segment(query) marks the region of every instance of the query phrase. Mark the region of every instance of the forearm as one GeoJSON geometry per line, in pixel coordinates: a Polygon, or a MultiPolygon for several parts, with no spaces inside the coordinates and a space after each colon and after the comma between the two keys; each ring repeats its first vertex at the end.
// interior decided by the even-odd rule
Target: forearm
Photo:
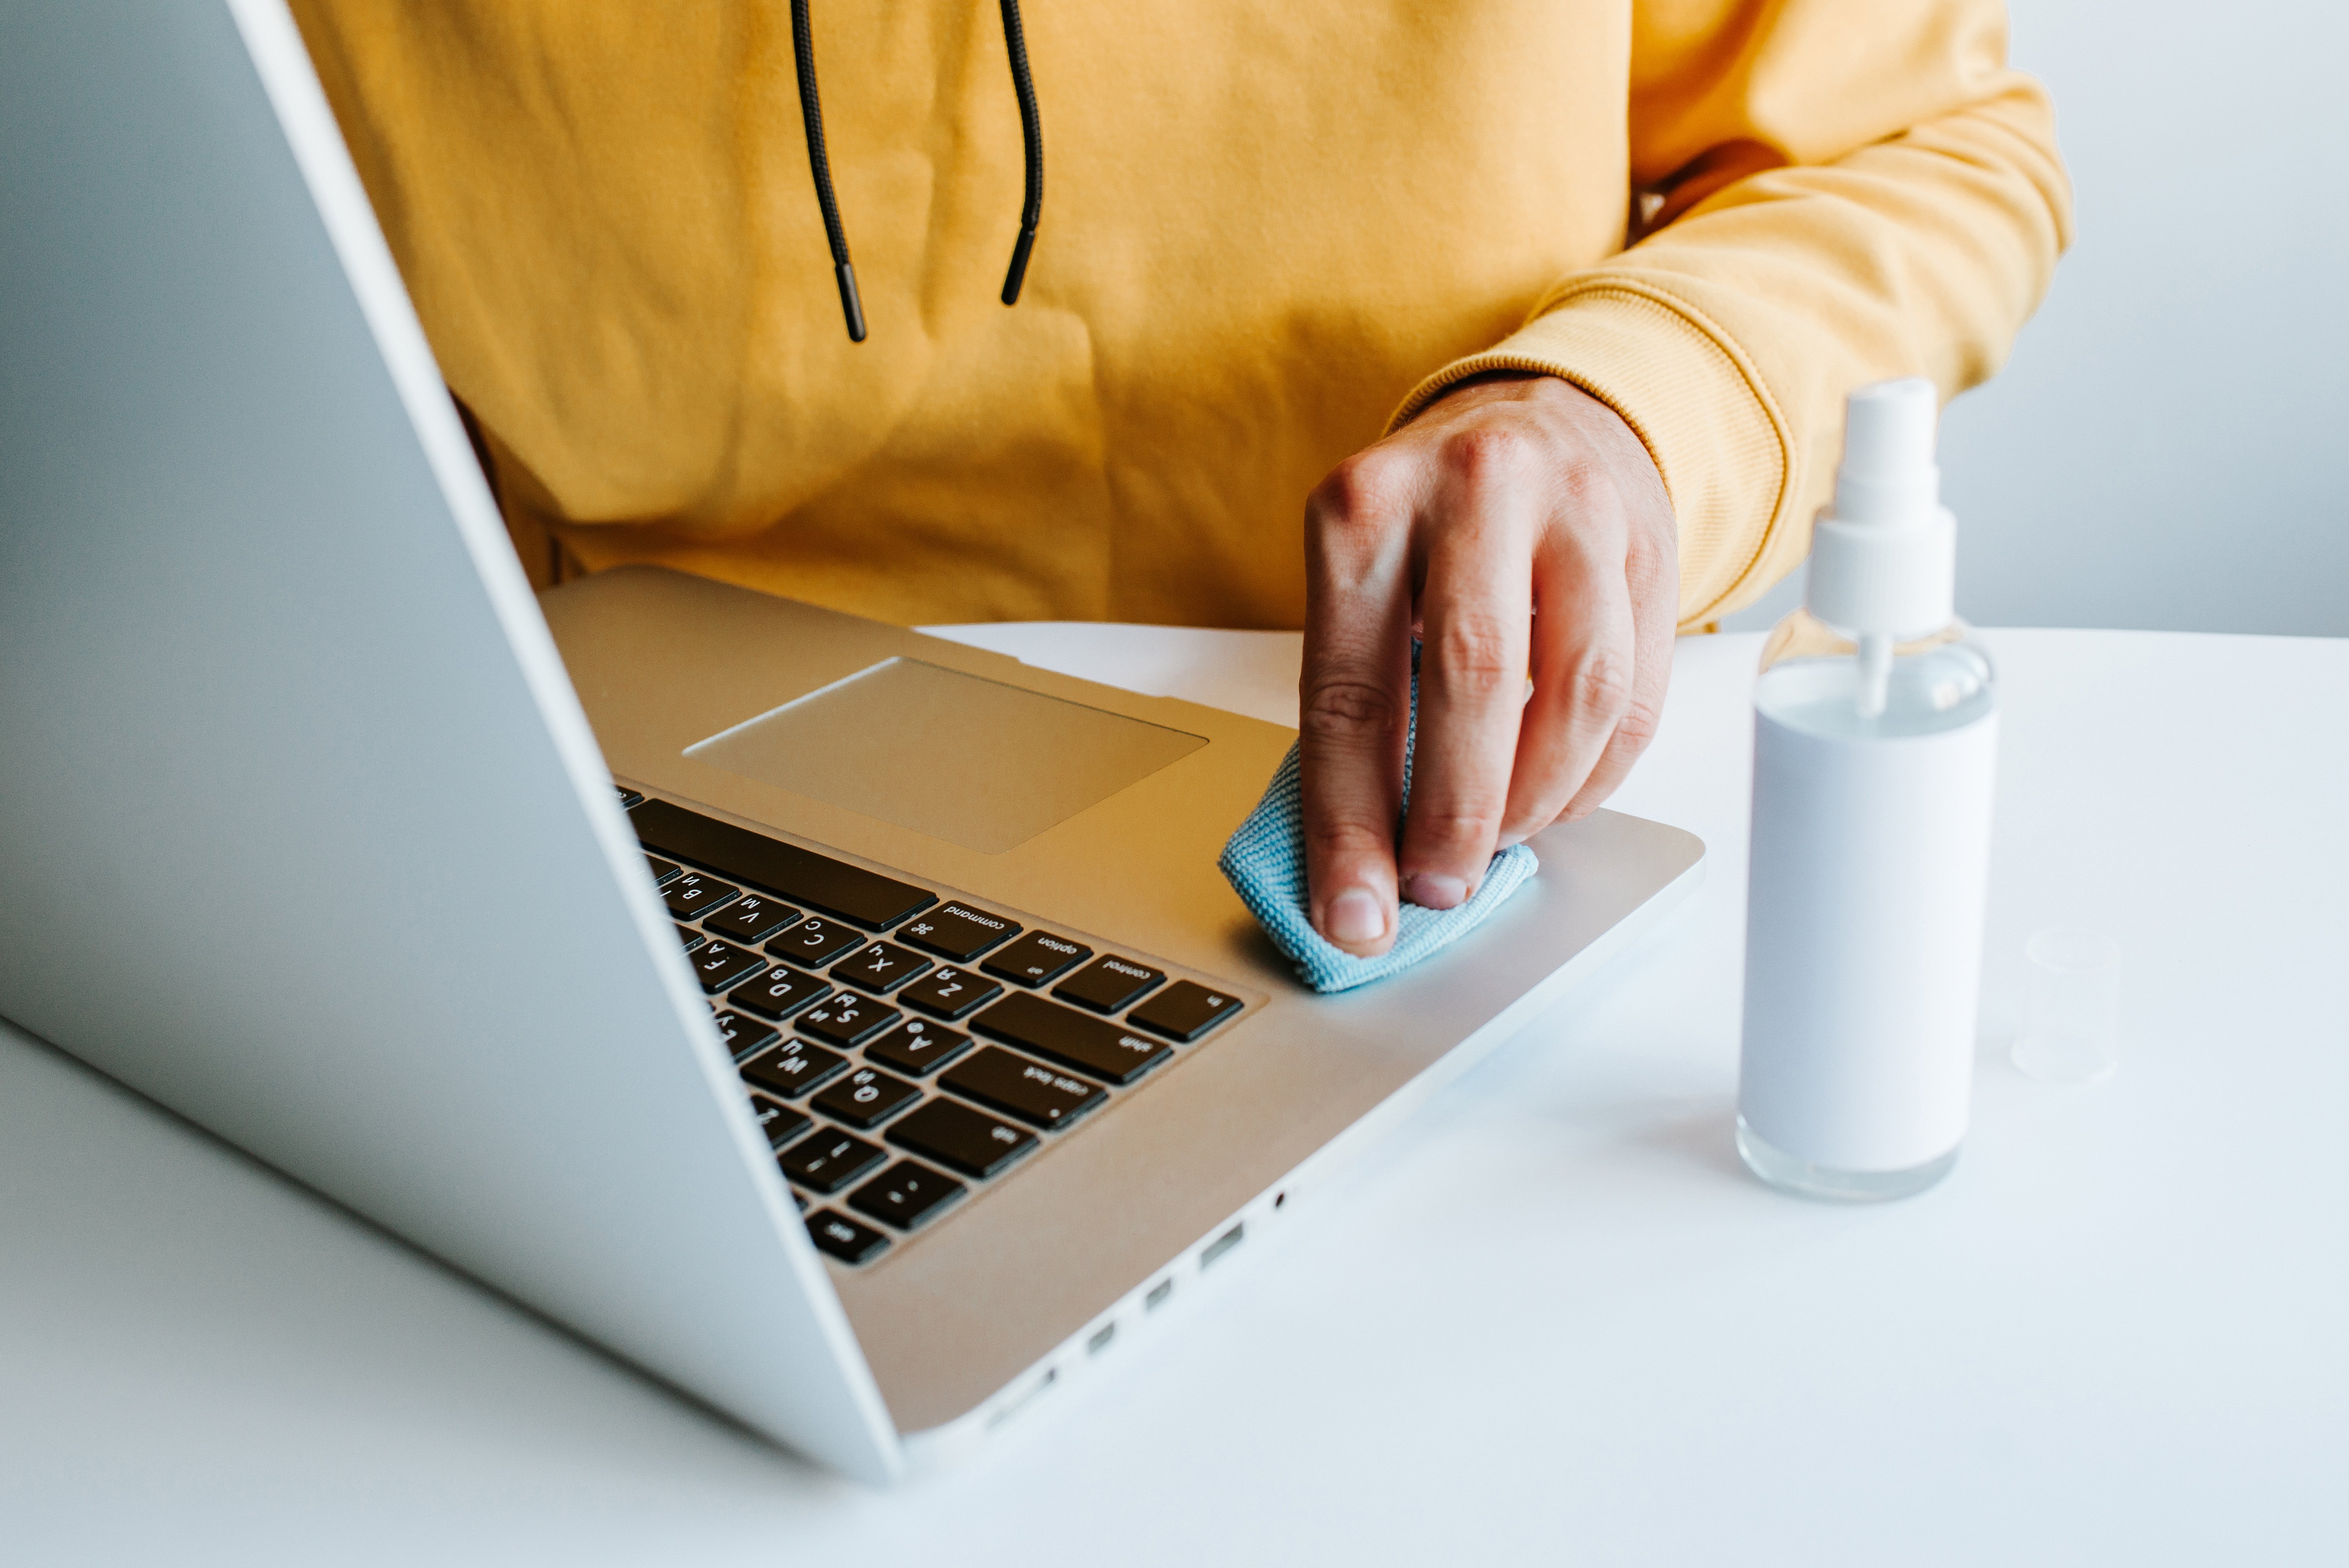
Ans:
{"type": "MultiPolygon", "coordinates": [[[[1831,480],[1841,397],[1856,385],[1899,375],[1930,376],[1948,397],[1992,374],[2044,289],[2069,232],[2069,191],[2054,146],[2052,111],[2036,83],[2016,72],[1951,67],[1951,81],[1920,86],[1919,101],[1963,98],[1904,130],[1811,163],[1788,161],[1719,183],[1662,228],[1603,265],[1563,279],[1509,339],[1431,376],[1397,411],[1398,424],[1460,378],[1502,365],[1559,375],[1608,403],[1641,436],[1664,479],[1680,522],[1682,624],[1703,623],[1755,596],[1806,553],[1811,519],[1831,480]]],[[[1790,156],[1750,139],[1765,132],[1806,152],[1799,129],[1723,112],[1714,131],[1752,167],[1790,156]]],[[[1668,199],[1691,193],[1661,180],[1668,199]]]]}

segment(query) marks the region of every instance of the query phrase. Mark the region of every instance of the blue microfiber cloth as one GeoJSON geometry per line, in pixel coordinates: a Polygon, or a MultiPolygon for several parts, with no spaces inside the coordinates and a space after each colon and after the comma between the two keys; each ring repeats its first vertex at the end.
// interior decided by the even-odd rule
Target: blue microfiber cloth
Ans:
{"type": "MultiPolygon", "coordinates": [[[[1537,857],[1528,846],[1520,844],[1495,855],[1476,892],[1462,905],[1443,912],[1402,902],[1394,943],[1386,954],[1367,960],[1347,954],[1326,941],[1311,925],[1302,826],[1299,746],[1292,744],[1259,802],[1231,837],[1219,858],[1219,867],[1276,945],[1293,961],[1301,978],[1319,993],[1338,992],[1376,981],[1424,960],[1476,927],[1538,869],[1537,857]]],[[[1414,648],[1411,720],[1403,779],[1403,810],[1407,816],[1418,704],[1417,654],[1414,648]]]]}

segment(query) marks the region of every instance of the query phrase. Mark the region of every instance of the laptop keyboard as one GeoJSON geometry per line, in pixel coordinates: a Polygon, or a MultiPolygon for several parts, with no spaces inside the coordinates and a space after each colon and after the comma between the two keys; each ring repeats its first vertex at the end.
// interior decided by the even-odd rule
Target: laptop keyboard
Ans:
{"type": "Polygon", "coordinates": [[[873,1263],[900,1237],[953,1212],[975,1189],[993,1182],[1245,1009],[1236,995],[1066,935],[620,788],[685,951],[816,1246],[844,1265],[873,1263]]]}

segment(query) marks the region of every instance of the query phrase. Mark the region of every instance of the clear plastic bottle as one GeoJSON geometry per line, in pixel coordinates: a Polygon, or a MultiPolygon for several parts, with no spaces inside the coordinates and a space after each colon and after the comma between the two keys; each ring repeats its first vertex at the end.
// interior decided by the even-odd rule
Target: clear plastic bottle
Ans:
{"type": "Polygon", "coordinates": [[[1817,532],[1807,606],[1781,622],[1765,646],[1755,696],[1755,761],[1744,1017],[1737,1142],[1746,1165],[1771,1184],[1813,1196],[1857,1200],[1899,1198],[1932,1186],[1955,1164],[1969,1111],[1997,735],[1997,688],[1991,657],[1950,610],[1954,535],[1932,465],[1933,390],[1928,382],[1888,383],[1854,394],[1836,504],[1817,532]]]}

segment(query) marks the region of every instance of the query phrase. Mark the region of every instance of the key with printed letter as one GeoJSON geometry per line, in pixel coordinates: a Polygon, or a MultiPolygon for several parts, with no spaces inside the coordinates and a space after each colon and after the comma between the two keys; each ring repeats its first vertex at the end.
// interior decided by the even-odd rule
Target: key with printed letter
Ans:
{"type": "Polygon", "coordinates": [[[798,1109],[763,1094],[752,1093],[749,1097],[755,1119],[770,1140],[771,1148],[780,1150],[809,1130],[814,1124],[812,1119],[798,1109]]]}
{"type": "Polygon", "coordinates": [[[756,944],[801,918],[800,911],[761,893],[746,893],[717,914],[705,916],[704,927],[709,933],[745,944],[756,944]]]}
{"type": "Polygon", "coordinates": [[[916,1086],[871,1068],[861,1068],[836,1081],[810,1101],[812,1109],[859,1130],[870,1130],[919,1099],[921,1092],[916,1086]]]}
{"type": "Polygon", "coordinates": [[[761,955],[723,941],[712,940],[692,953],[688,960],[705,993],[714,995],[766,967],[767,962],[761,955]]]}
{"type": "Polygon", "coordinates": [[[831,977],[874,995],[884,995],[931,967],[930,959],[888,942],[874,941],[830,969],[831,977]]]}
{"type": "Polygon", "coordinates": [[[850,1048],[896,1022],[903,1015],[854,993],[842,992],[801,1013],[794,1023],[800,1030],[841,1048],[850,1048]]]}
{"type": "Polygon", "coordinates": [[[769,954],[811,969],[820,968],[865,942],[864,934],[854,927],[819,916],[812,916],[782,931],[766,943],[765,950],[769,954]]]}
{"type": "Polygon", "coordinates": [[[832,994],[833,988],[827,983],[778,964],[770,967],[764,974],[731,992],[727,998],[731,1005],[771,1019],[782,1020],[832,994]]]}
{"type": "Polygon", "coordinates": [[[722,1040],[737,1060],[774,1041],[780,1033],[770,1025],[743,1014],[730,1011],[720,1011],[715,1015],[715,1022],[722,1040]]]}
{"type": "Polygon", "coordinates": [[[956,1021],[1001,993],[1004,988],[997,982],[958,968],[941,968],[906,985],[896,996],[901,1003],[946,1021],[956,1021]]]}
{"type": "Polygon", "coordinates": [[[662,895],[673,916],[680,920],[690,920],[720,907],[734,898],[740,891],[732,885],[698,872],[688,871],[663,886],[662,895]]]}
{"type": "Polygon", "coordinates": [[[922,1077],[959,1057],[972,1044],[967,1036],[939,1027],[925,1020],[915,1017],[865,1047],[866,1059],[912,1077],[922,1077]]]}
{"type": "Polygon", "coordinates": [[[738,1069],[748,1082],[773,1095],[794,1099],[824,1083],[846,1068],[845,1057],[796,1039],[786,1039],[780,1048],[751,1058],[738,1069]]]}

